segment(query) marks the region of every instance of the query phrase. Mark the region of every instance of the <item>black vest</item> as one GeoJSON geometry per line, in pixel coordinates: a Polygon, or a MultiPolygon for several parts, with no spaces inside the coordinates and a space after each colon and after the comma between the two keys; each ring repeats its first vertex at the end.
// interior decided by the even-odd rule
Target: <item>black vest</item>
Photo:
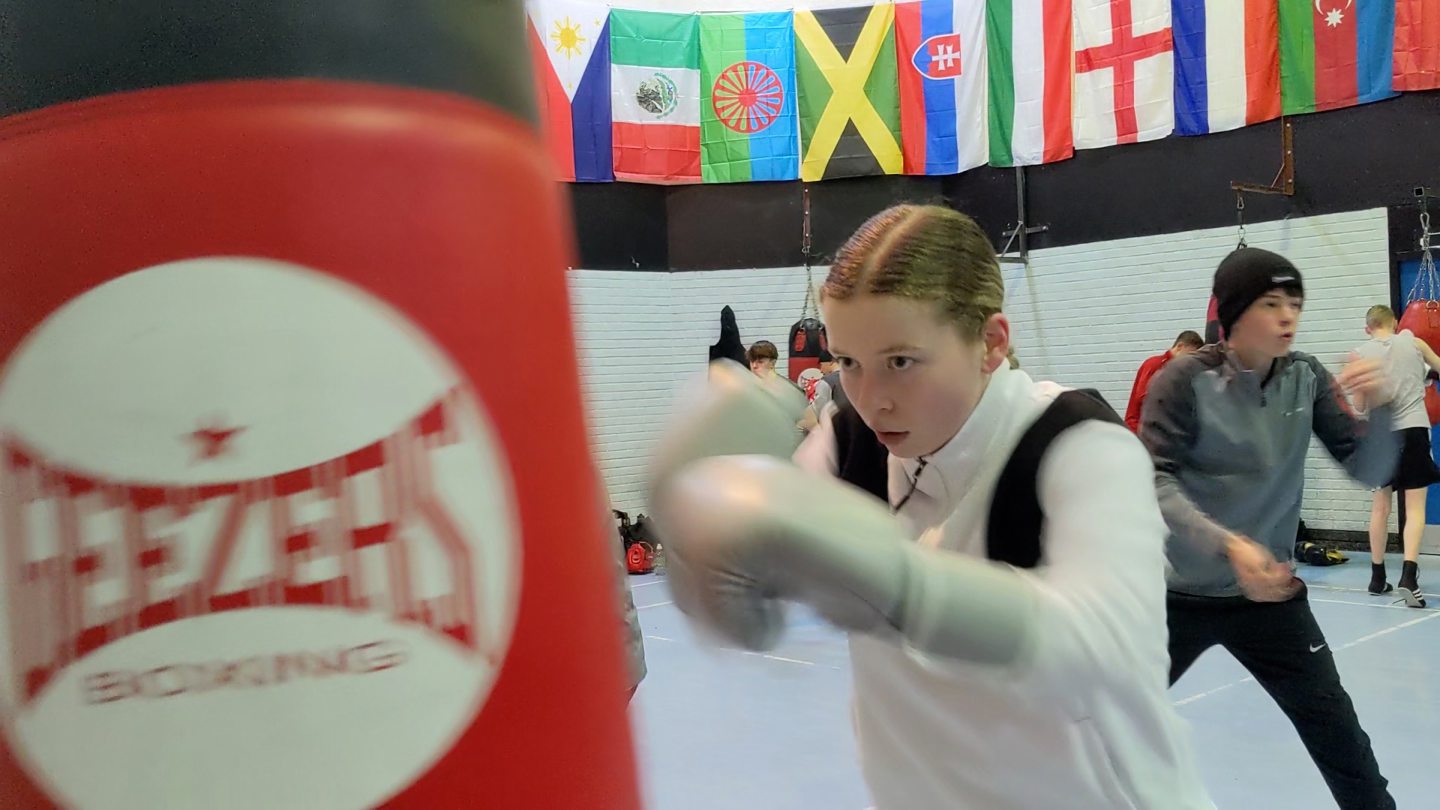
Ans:
{"type": "MultiPolygon", "coordinates": [[[[986,541],[988,558],[1022,568],[1034,568],[1042,557],[1041,539],[1044,517],[1037,490],[1037,479],[1042,459],[1050,444],[1067,429],[1088,420],[1100,420],[1123,426],[1123,421],[1096,390],[1063,391],[1021,437],[999,477],[990,507],[986,541]]],[[[888,452],[864,423],[852,405],[846,400],[832,417],[838,461],[838,477],[888,503],[888,452]]]]}

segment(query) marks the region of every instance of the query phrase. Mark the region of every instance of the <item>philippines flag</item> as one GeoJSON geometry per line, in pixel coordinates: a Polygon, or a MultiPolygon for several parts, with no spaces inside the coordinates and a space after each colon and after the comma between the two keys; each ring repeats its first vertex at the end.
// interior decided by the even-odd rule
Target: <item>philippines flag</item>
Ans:
{"type": "Polygon", "coordinates": [[[1281,113],[1278,6],[1275,0],[1172,0],[1172,19],[1175,54],[1175,100],[1176,132],[1182,135],[1198,135],[1231,130],[1277,118],[1281,113]]]}
{"type": "Polygon", "coordinates": [[[984,0],[923,0],[895,6],[904,169],[906,174],[954,174],[985,164],[988,160],[988,74],[984,0]]]}
{"type": "Polygon", "coordinates": [[[611,112],[609,10],[605,5],[567,0],[532,0],[529,4],[529,38],[538,81],[540,115],[546,142],[562,181],[613,181],[611,112]]]}

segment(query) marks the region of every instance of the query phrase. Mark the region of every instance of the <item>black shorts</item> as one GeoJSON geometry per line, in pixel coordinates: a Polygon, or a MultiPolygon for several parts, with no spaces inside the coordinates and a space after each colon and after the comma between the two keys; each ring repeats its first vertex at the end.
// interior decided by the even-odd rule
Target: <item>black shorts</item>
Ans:
{"type": "Polygon", "coordinates": [[[1399,461],[1393,478],[1387,486],[1397,490],[1422,489],[1440,482],[1440,471],[1433,458],[1431,451],[1431,429],[1418,427],[1401,429],[1402,445],[1399,461]]]}

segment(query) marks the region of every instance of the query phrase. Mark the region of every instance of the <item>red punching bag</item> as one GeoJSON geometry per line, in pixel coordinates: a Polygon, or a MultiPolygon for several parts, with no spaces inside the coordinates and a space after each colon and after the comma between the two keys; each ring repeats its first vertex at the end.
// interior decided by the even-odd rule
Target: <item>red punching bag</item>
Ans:
{"type": "Polygon", "coordinates": [[[800,375],[808,369],[818,369],[822,359],[829,360],[827,343],[823,325],[817,318],[805,317],[793,324],[789,332],[788,377],[793,382],[798,382],[800,375]]]}
{"type": "MultiPolygon", "coordinates": [[[[1399,320],[1398,329],[1411,331],[1416,337],[1432,347],[1440,346],[1440,277],[1429,249],[1428,214],[1421,218],[1425,234],[1421,240],[1422,258],[1416,279],[1408,293],[1406,306],[1399,320]]],[[[1427,379],[1425,389],[1425,405],[1431,426],[1440,424],[1440,394],[1435,385],[1427,379]]]]}
{"type": "Polygon", "coordinates": [[[1436,384],[1427,380],[1425,390],[1424,402],[1429,421],[1432,426],[1440,425],[1440,391],[1437,391],[1436,384]]]}
{"type": "Polygon", "coordinates": [[[1405,307],[1405,311],[1400,317],[1400,330],[1410,329],[1421,340],[1433,346],[1440,346],[1440,301],[1435,298],[1414,298],[1405,307]]]}
{"type": "Polygon", "coordinates": [[[1440,345],[1440,300],[1424,299],[1409,301],[1399,321],[1398,329],[1411,331],[1416,337],[1432,346],[1440,345]]]}
{"type": "Polygon", "coordinates": [[[12,0],[0,31],[0,186],[12,204],[0,206],[0,798],[3,808],[520,807],[639,808],[609,550],[596,519],[600,495],[586,448],[565,278],[571,244],[559,186],[527,119],[531,96],[520,0],[485,3],[433,0],[381,5],[340,0],[118,0],[105,6],[12,0]],[[518,345],[537,362],[518,380],[494,347],[518,345]]]}
{"type": "Polygon", "coordinates": [[[1407,297],[1407,303],[1399,321],[1398,329],[1411,331],[1416,337],[1433,347],[1440,346],[1440,277],[1427,245],[1414,283],[1407,297]]]}
{"type": "Polygon", "coordinates": [[[1215,344],[1224,340],[1223,330],[1220,325],[1218,314],[1218,303],[1216,297],[1212,294],[1208,304],[1204,340],[1206,344],[1215,344]]]}

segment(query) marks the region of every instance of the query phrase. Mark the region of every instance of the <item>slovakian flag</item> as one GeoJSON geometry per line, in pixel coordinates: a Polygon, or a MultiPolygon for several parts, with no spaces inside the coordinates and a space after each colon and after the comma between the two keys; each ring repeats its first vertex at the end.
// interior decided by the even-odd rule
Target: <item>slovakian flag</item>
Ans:
{"type": "Polygon", "coordinates": [[[1174,75],[1170,0],[1074,0],[1074,32],[1076,65],[1074,111],[1076,149],[1085,149],[1154,140],[1170,135],[1174,128],[1174,75]]]}
{"type": "Polygon", "coordinates": [[[613,181],[610,104],[609,11],[606,6],[569,0],[532,0],[529,4],[529,36],[538,87],[538,107],[547,147],[563,181],[613,181]]]}
{"type": "Polygon", "coordinates": [[[988,62],[985,33],[985,0],[923,0],[896,4],[895,17],[904,173],[909,174],[955,174],[984,164],[988,161],[987,88],[988,62]]]}
{"type": "Polygon", "coordinates": [[[701,181],[699,15],[614,10],[611,15],[611,109],[613,121],[614,170],[616,179],[660,183],[692,183],[701,181]]]}
{"type": "Polygon", "coordinates": [[[1396,20],[1394,54],[1394,89],[1398,91],[1416,91],[1440,88],[1440,0],[1398,0],[1396,7],[1396,20]]]}
{"type": "Polygon", "coordinates": [[[1276,0],[1172,0],[1172,10],[1175,53],[1175,102],[1176,132],[1181,135],[1199,135],[1232,130],[1278,118],[1281,113],[1279,54],[1279,21],[1276,0]]]}
{"type": "Polygon", "coordinates": [[[794,28],[791,12],[744,14],[703,14],[700,20],[702,154],[702,174],[704,182],[736,182],[793,180],[799,177],[799,136],[795,84],[794,28]]]}
{"type": "Polygon", "coordinates": [[[1279,0],[1280,46],[1283,110],[1287,116],[1359,105],[1393,97],[1393,47],[1395,31],[1396,0],[1279,0]]]}
{"type": "Polygon", "coordinates": [[[1073,157],[1073,128],[1072,107],[1074,74],[1072,0],[986,0],[988,67],[990,93],[989,118],[990,164],[1002,167],[1037,165],[1073,157]]]}

